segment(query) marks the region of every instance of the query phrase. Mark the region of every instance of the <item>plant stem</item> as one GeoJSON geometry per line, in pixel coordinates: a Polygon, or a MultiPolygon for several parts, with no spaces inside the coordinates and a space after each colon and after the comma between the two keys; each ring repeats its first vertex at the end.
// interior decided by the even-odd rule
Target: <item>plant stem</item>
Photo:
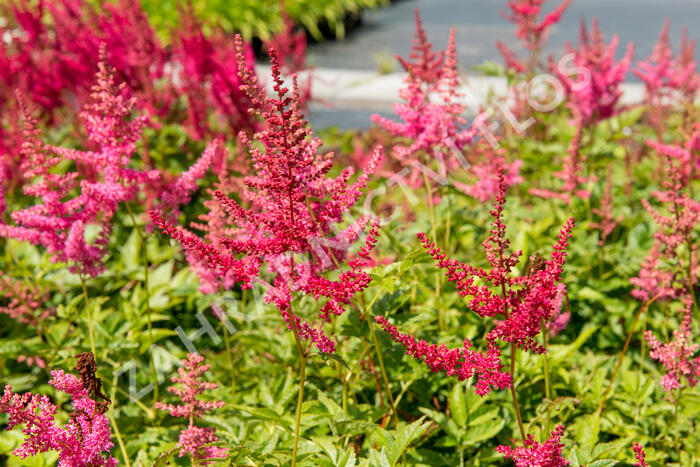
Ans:
{"type": "Polygon", "coordinates": [[[515,386],[515,376],[514,378],[516,348],[515,343],[511,343],[511,360],[510,365],[511,375],[513,379],[511,385],[510,390],[512,397],[517,421],[519,430],[521,435],[522,441],[525,442],[526,436],[519,408],[515,386]]]}
{"type": "MultiPolygon", "coordinates": [[[[150,307],[149,268],[149,263],[146,240],[147,240],[146,236],[141,230],[138,224],[129,203],[125,203],[133,225],[141,242],[144,266],[144,290],[146,297],[145,301],[147,314],[147,325],[149,337],[149,349],[153,347],[152,315],[152,311],[150,307]]],[[[155,358],[151,352],[150,364],[153,381],[154,391],[153,402],[154,406],[158,399],[158,379],[155,364],[155,358]]]]}
{"type": "Polygon", "coordinates": [[[111,422],[114,429],[115,435],[118,441],[120,448],[126,467],[131,467],[131,465],[120,431],[113,412],[113,405],[116,398],[117,376],[114,376],[112,384],[111,399],[112,403],[109,406],[109,417],[111,422]]]}
{"type": "Polygon", "coordinates": [[[371,321],[370,310],[372,306],[381,294],[378,292],[365,310],[365,316],[370,332],[375,349],[376,354],[380,367],[384,384],[386,389],[394,420],[396,426],[398,426],[398,416],[387,374],[380,349],[378,340],[371,321]]]}
{"type": "Polygon", "coordinates": [[[678,394],[676,398],[675,397],[674,412],[675,438],[675,444],[680,450],[679,435],[679,430],[678,417],[681,394],[682,394],[683,387],[682,386],[678,388],[678,394]]]}
{"type": "Polygon", "coordinates": [[[543,331],[543,336],[545,351],[543,355],[544,371],[545,388],[545,392],[547,399],[552,400],[551,388],[550,386],[549,369],[547,355],[548,336],[548,332],[545,328],[543,331]]]}
{"type": "MultiPolygon", "coordinates": [[[[434,242],[438,241],[437,237],[436,220],[434,208],[434,203],[432,191],[432,186],[425,170],[422,170],[422,173],[427,193],[427,201],[429,212],[431,227],[431,234],[434,242]]],[[[441,332],[445,330],[445,327],[439,301],[441,296],[440,291],[440,272],[435,272],[435,294],[436,306],[439,328],[441,332]]]]}
{"type": "Polygon", "coordinates": [[[297,459],[298,443],[299,439],[304,389],[306,364],[307,358],[302,347],[301,342],[297,328],[295,317],[290,309],[290,316],[292,328],[299,356],[299,376],[300,378],[298,394],[298,399],[295,417],[295,426],[294,441],[292,457],[292,467],[296,467],[297,459]]]}
{"type": "Polygon", "coordinates": [[[82,274],[79,274],[83,292],[88,323],[89,336],[91,348],[92,353],[97,361],[97,356],[96,352],[94,334],[94,330],[91,312],[88,301],[88,294],[86,284],[82,274]]]}
{"type": "Polygon", "coordinates": [[[224,323],[224,338],[227,353],[227,357],[231,373],[231,397],[232,403],[235,403],[235,398],[234,400],[236,386],[235,381],[235,370],[233,360],[231,347],[230,342],[230,335],[227,328],[224,323]]]}
{"type": "MultiPolygon", "coordinates": [[[[544,324],[542,325],[543,344],[546,351],[543,354],[544,373],[545,387],[545,394],[548,401],[552,401],[551,387],[550,385],[549,370],[547,354],[548,352],[548,330],[544,324]]],[[[550,430],[550,410],[548,409],[546,414],[545,431],[548,433],[550,430]]]]}
{"type": "Polygon", "coordinates": [[[637,322],[642,313],[655,301],[661,296],[661,292],[648,301],[642,306],[639,309],[635,316],[621,353],[607,387],[602,398],[599,409],[599,415],[602,415],[607,397],[621,365],[624,356],[627,350],[637,322]]]}

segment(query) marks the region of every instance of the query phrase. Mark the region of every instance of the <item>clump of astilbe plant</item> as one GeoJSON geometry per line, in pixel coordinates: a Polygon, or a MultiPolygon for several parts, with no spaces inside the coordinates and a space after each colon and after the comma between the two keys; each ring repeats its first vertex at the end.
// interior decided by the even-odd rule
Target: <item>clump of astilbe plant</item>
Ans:
{"type": "Polygon", "coordinates": [[[521,251],[507,252],[510,242],[506,237],[506,228],[501,216],[506,199],[502,167],[498,171],[499,192],[491,212],[493,219],[489,236],[483,244],[491,270],[481,269],[448,257],[423,233],[418,234],[419,239],[428,252],[437,262],[438,267],[445,270],[448,280],[455,283],[459,294],[468,300],[469,308],[483,318],[500,318],[500,322],[486,335],[487,351],[483,353],[473,350],[471,341],[465,338],[463,348],[449,349],[443,344],[438,346],[402,333],[383,316],[375,317],[376,321],[417,360],[423,360],[433,372],[442,371],[461,380],[477,376],[476,393],[483,396],[493,389],[504,389],[510,387],[519,429],[522,439],[526,440],[514,385],[516,348],[539,354],[546,352],[545,348],[535,340],[544,325],[558,314],[561,297],[558,285],[565,261],[567,241],[575,222],[571,217],[562,228],[557,242],[549,259],[544,261],[540,268],[531,268],[530,274],[523,276],[513,276],[510,271],[518,264],[521,251]],[[510,371],[505,370],[501,358],[500,342],[510,343],[510,371]]]}
{"type": "Polygon", "coordinates": [[[532,74],[539,65],[538,58],[540,52],[547,42],[550,28],[560,21],[561,17],[570,4],[572,0],[565,0],[538,22],[545,0],[509,0],[507,5],[510,11],[501,13],[506,19],[517,26],[516,35],[523,47],[530,51],[530,56],[526,62],[518,59],[515,53],[499,40],[496,44],[504,59],[506,67],[518,73],[532,74]]]}
{"type": "Polygon", "coordinates": [[[567,42],[567,51],[571,58],[571,68],[559,66],[550,61],[550,67],[559,78],[567,93],[567,104],[577,122],[586,127],[615,115],[619,110],[617,105],[622,93],[620,86],[623,82],[628,71],[634,50],[633,42],[628,43],[626,52],[621,60],[616,61],[615,53],[618,45],[618,36],[613,34],[610,44],[605,44],[603,35],[598,26],[597,18],[593,17],[590,36],[583,18],[580,27],[579,49],[575,49],[567,42]]]}
{"type": "Polygon", "coordinates": [[[515,463],[516,467],[562,467],[570,464],[562,455],[561,449],[564,445],[560,443],[560,439],[564,431],[564,426],[558,425],[551,433],[551,437],[541,444],[535,441],[533,435],[529,435],[521,447],[512,448],[511,446],[497,446],[496,450],[507,458],[512,459],[515,463]]]}
{"type": "Polygon", "coordinates": [[[57,425],[55,418],[58,408],[46,395],[29,393],[21,394],[14,393],[10,385],[6,386],[0,401],[0,413],[10,414],[8,429],[24,424],[23,432],[26,437],[22,445],[13,451],[14,455],[24,459],[42,453],[53,451],[59,452],[59,467],[96,466],[115,467],[119,462],[108,454],[113,446],[108,418],[104,415],[111,401],[103,394],[100,379],[96,377],[96,364],[92,353],[84,353],[76,356],[79,360],[76,366],[79,376],[67,374],[62,370],[51,371],[50,385],[72,397],[72,410],[68,422],[63,426],[57,425]]]}
{"type": "MultiPolygon", "coordinates": [[[[176,405],[157,402],[155,408],[167,411],[174,417],[182,417],[188,420],[188,426],[180,432],[178,446],[180,448],[179,457],[189,456],[195,462],[225,456],[228,450],[210,444],[218,441],[214,428],[201,428],[194,423],[207,413],[224,406],[224,401],[205,401],[200,399],[200,395],[207,390],[217,389],[217,384],[204,381],[203,376],[210,368],[210,364],[202,364],[205,358],[192,352],[180,362],[184,366],[178,369],[178,375],[171,378],[172,382],[180,384],[181,387],[171,386],[167,390],[180,398],[181,403],[176,405]]],[[[209,462],[201,462],[205,465],[209,462]]]]}
{"type": "Polygon", "coordinates": [[[328,176],[332,163],[333,154],[319,155],[320,139],[315,138],[301,111],[298,92],[295,83],[291,95],[283,83],[276,50],[270,50],[275,97],[268,97],[246,65],[242,40],[237,37],[237,50],[240,74],[255,109],[265,122],[265,128],[254,135],[261,145],[255,145],[243,132],[239,136],[250,152],[254,173],[243,180],[246,186],[241,197],[249,203],[248,209],[219,190],[213,193],[228,216],[228,223],[237,229],[233,237],[222,232],[217,242],[206,242],[187,230],[165,220],[160,213],[152,211],[151,216],[156,226],[182,244],[187,252],[222,276],[229,274],[244,288],[250,288],[255,281],[268,287],[265,300],[278,308],[288,328],[293,333],[300,359],[300,382],[293,454],[293,466],[296,461],[306,363],[310,350],[303,348],[302,340],[309,340],[323,353],[335,351],[335,343],[322,329],[313,327],[292,310],[293,297],[302,293],[325,301],[318,315],[323,323],[329,322],[331,314],[339,315],[355,294],[365,289],[370,281],[369,275],[363,271],[378,236],[378,219],[361,218],[342,231],[333,233],[347,212],[357,203],[381,155],[381,148],[377,147],[367,169],[351,184],[352,169],[344,169],[336,179],[328,176]],[[335,265],[339,254],[349,248],[368,224],[372,224],[365,243],[354,259],[348,261],[349,270],[342,272],[336,282],[324,277],[325,271],[335,265]],[[263,265],[267,265],[272,278],[271,283],[264,280],[263,265]]]}

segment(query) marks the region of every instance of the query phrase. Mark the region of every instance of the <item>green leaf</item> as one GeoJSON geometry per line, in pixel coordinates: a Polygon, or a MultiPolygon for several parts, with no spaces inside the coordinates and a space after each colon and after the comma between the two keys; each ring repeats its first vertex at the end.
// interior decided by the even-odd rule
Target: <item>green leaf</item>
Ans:
{"type": "Polygon", "coordinates": [[[454,383],[449,399],[449,404],[451,416],[460,427],[465,428],[467,421],[467,408],[465,403],[464,390],[461,383],[454,383]]]}

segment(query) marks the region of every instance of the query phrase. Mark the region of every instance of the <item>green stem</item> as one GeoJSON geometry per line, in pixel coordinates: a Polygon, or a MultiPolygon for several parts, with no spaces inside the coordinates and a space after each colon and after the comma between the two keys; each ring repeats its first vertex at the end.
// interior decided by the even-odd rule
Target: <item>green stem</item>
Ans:
{"type": "MultiPolygon", "coordinates": [[[[547,400],[552,402],[551,385],[550,387],[549,368],[547,355],[548,353],[548,331],[544,324],[542,332],[545,351],[543,354],[544,374],[545,386],[545,392],[547,400]]],[[[549,433],[550,427],[550,411],[548,408],[546,415],[546,421],[545,432],[549,433]]]]}
{"type": "Polygon", "coordinates": [[[230,342],[230,335],[227,328],[225,324],[223,326],[224,330],[225,344],[227,353],[227,357],[231,373],[231,397],[232,403],[235,403],[236,380],[235,375],[235,370],[230,342]]]}
{"type": "MultiPolygon", "coordinates": [[[[149,263],[146,240],[147,240],[146,236],[141,230],[137,222],[130,205],[126,203],[127,210],[131,218],[134,227],[141,242],[144,266],[144,290],[146,297],[145,301],[147,313],[147,325],[149,337],[149,349],[153,347],[154,339],[153,341],[152,318],[152,311],[150,305],[149,270],[149,263]]],[[[155,405],[158,399],[158,392],[159,388],[154,355],[151,353],[150,365],[154,389],[153,404],[155,405]]]]}
{"type": "Polygon", "coordinates": [[[516,417],[518,426],[521,436],[523,443],[525,442],[526,436],[519,407],[515,386],[515,364],[516,348],[515,343],[511,343],[511,360],[510,365],[511,375],[513,379],[510,387],[510,391],[512,396],[516,417]]]}
{"type": "Polygon", "coordinates": [[[675,438],[675,444],[680,450],[679,433],[679,428],[678,417],[680,401],[683,387],[678,387],[678,394],[676,398],[675,397],[674,412],[675,438]]]}
{"type": "Polygon", "coordinates": [[[376,354],[380,367],[384,384],[386,389],[394,420],[396,426],[398,426],[398,416],[393,396],[384,364],[378,341],[371,321],[370,310],[372,306],[381,294],[378,292],[367,307],[365,312],[365,316],[370,332],[375,349],[376,354]]]}
{"type": "Polygon", "coordinates": [[[117,377],[115,376],[112,383],[111,399],[112,403],[109,405],[109,417],[115,433],[126,467],[132,467],[127,453],[126,448],[113,412],[113,406],[115,402],[116,398],[117,377]]]}
{"type": "Polygon", "coordinates": [[[95,348],[94,330],[91,312],[88,301],[89,300],[88,295],[86,284],[82,274],[78,274],[81,282],[84,298],[88,324],[89,335],[91,350],[96,361],[97,360],[96,347],[95,348]]]}
{"type": "Polygon", "coordinates": [[[307,358],[302,347],[299,335],[293,313],[290,312],[290,319],[295,340],[299,356],[299,374],[300,378],[297,405],[295,417],[295,424],[294,441],[292,457],[292,467],[296,467],[297,459],[298,445],[302,412],[303,397],[304,393],[305,374],[307,358]]]}
{"type": "Polygon", "coordinates": [[[602,415],[607,397],[621,365],[624,356],[627,350],[637,322],[642,313],[655,301],[662,295],[659,293],[643,305],[639,309],[635,316],[621,353],[618,359],[618,361],[602,398],[599,409],[599,415],[602,415]]]}
{"type": "MultiPolygon", "coordinates": [[[[422,170],[422,173],[427,193],[427,201],[429,212],[431,228],[431,232],[433,241],[437,242],[436,216],[435,216],[433,195],[432,190],[432,186],[425,170],[422,170]]],[[[435,272],[435,293],[436,307],[439,326],[440,331],[443,332],[445,329],[440,303],[440,272],[435,272]]]]}

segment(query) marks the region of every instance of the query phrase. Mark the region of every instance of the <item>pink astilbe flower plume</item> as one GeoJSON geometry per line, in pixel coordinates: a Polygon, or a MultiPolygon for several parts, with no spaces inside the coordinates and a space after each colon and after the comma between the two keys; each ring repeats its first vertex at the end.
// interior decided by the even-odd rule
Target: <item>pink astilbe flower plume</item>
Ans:
{"type": "Polygon", "coordinates": [[[661,140],[668,113],[663,111],[670,105],[678,103],[692,105],[700,89],[700,76],[697,71],[697,63],[694,56],[694,41],[687,41],[687,30],[683,28],[683,35],[678,55],[674,57],[669,37],[670,21],[667,17],[658,40],[650,56],[645,60],[638,63],[634,73],[645,85],[645,102],[651,109],[651,121],[657,132],[657,138],[661,140]]]}
{"type": "Polygon", "coordinates": [[[559,441],[564,431],[564,426],[558,425],[551,433],[550,438],[542,444],[535,441],[533,435],[529,435],[525,441],[523,446],[514,448],[510,446],[497,446],[496,451],[508,458],[512,459],[518,467],[562,467],[570,464],[563,456],[561,450],[564,445],[559,441]]]}
{"type": "Polygon", "coordinates": [[[311,294],[315,299],[326,298],[319,315],[324,322],[330,314],[339,314],[354,294],[364,289],[369,282],[369,276],[362,270],[366,265],[378,234],[378,222],[364,216],[344,230],[337,229],[345,214],[356,204],[376,167],[381,154],[381,147],[376,148],[364,173],[351,183],[352,169],[346,168],[335,178],[328,177],[334,154],[319,154],[320,139],[314,137],[301,111],[296,81],[291,95],[283,83],[275,49],[270,49],[275,97],[268,97],[245,64],[242,40],[238,39],[239,72],[255,109],[265,121],[265,128],[254,135],[261,145],[256,145],[242,132],[239,137],[250,153],[255,173],[244,178],[245,189],[238,195],[250,207],[245,207],[227,193],[216,190],[214,196],[227,216],[226,227],[218,225],[218,233],[210,231],[206,242],[183,228],[174,226],[155,211],[151,213],[154,223],[166,233],[179,241],[199,268],[205,267],[248,288],[257,280],[268,286],[266,301],[277,306],[290,330],[296,328],[302,338],[311,340],[321,352],[332,352],[335,348],[331,339],[321,330],[300,319],[291,309],[294,293],[311,294]],[[353,260],[348,262],[350,270],[342,273],[336,282],[323,277],[324,271],[338,265],[346,252],[369,223],[371,227],[364,246],[353,260]],[[261,269],[265,263],[272,277],[269,283],[263,279],[264,273],[261,269]]]}
{"type": "Polygon", "coordinates": [[[0,399],[0,413],[9,413],[8,430],[18,425],[25,425],[23,431],[26,436],[24,443],[13,451],[14,455],[23,458],[50,451],[59,452],[59,467],[118,466],[118,461],[108,455],[112,445],[109,421],[104,414],[110,401],[102,392],[100,379],[95,377],[96,366],[94,358],[91,353],[79,354],[77,368],[80,378],[57,369],[51,372],[52,378],[48,384],[70,396],[73,409],[68,421],[64,426],[56,425],[55,418],[57,408],[46,395],[26,393],[22,395],[13,393],[11,386],[6,386],[4,393],[0,399]]]}
{"type": "Polygon", "coordinates": [[[561,17],[570,4],[572,0],[563,0],[556,8],[539,20],[545,0],[509,0],[507,5],[510,11],[502,13],[503,17],[517,26],[516,36],[524,47],[532,53],[527,63],[518,59],[513,51],[500,41],[496,43],[506,63],[506,67],[519,73],[526,72],[533,72],[537,64],[537,55],[546,44],[550,28],[560,21],[561,17]]]}
{"type": "Polygon", "coordinates": [[[398,58],[406,72],[405,82],[406,86],[399,91],[399,95],[405,102],[395,104],[395,110],[402,121],[398,122],[376,115],[372,115],[372,120],[396,137],[411,140],[409,145],[398,144],[393,147],[392,156],[402,165],[414,168],[407,182],[412,187],[420,186],[423,182],[421,173],[434,157],[444,170],[445,167],[454,168],[460,163],[465,165],[461,150],[475,138],[479,121],[485,119],[484,115],[478,116],[470,127],[462,116],[465,110],[464,105],[457,101],[462,95],[458,92],[459,84],[455,38],[455,30],[451,29],[446,52],[433,52],[422,25],[419,14],[416,8],[416,36],[410,57],[413,61],[398,58]]]}
{"type": "Polygon", "coordinates": [[[170,412],[171,416],[184,418],[188,420],[188,427],[180,432],[178,447],[180,447],[179,457],[189,456],[197,460],[210,459],[225,456],[227,449],[214,446],[205,446],[219,440],[215,433],[215,428],[203,428],[195,425],[197,419],[214,410],[224,406],[224,401],[204,401],[199,398],[204,391],[216,389],[219,385],[204,381],[203,376],[209,369],[211,365],[203,364],[204,358],[198,354],[190,353],[182,362],[183,367],[178,369],[178,375],[171,378],[172,382],[180,384],[181,387],[171,386],[167,390],[180,398],[181,403],[176,405],[157,402],[154,408],[170,412]]]}
{"type": "Polygon", "coordinates": [[[5,314],[21,323],[37,326],[43,321],[49,317],[55,315],[55,309],[49,307],[45,307],[46,302],[50,299],[50,294],[49,287],[40,287],[27,280],[21,281],[8,276],[0,271],[0,295],[7,299],[7,302],[0,306],[0,313],[5,314]]]}
{"type": "Polygon", "coordinates": [[[311,98],[311,93],[312,75],[306,63],[307,37],[303,29],[297,27],[289,15],[283,0],[279,0],[279,8],[283,25],[283,29],[269,39],[265,45],[265,49],[274,49],[280,61],[281,70],[284,75],[291,75],[306,72],[304,77],[298,81],[300,104],[304,109],[311,98]]]}
{"type": "Polygon", "coordinates": [[[560,277],[566,257],[566,246],[574,224],[573,217],[563,226],[549,259],[542,262],[541,267],[533,269],[528,275],[516,277],[511,275],[511,269],[518,264],[521,251],[507,252],[510,242],[506,236],[506,228],[501,217],[505,200],[504,174],[502,168],[498,169],[499,191],[491,213],[493,220],[489,236],[483,243],[487,259],[491,266],[490,270],[475,267],[447,257],[423,232],[417,235],[426,250],[436,261],[439,268],[444,269],[448,280],[455,283],[459,294],[467,300],[469,308],[483,318],[497,318],[501,320],[486,336],[488,352],[484,355],[471,350],[471,341],[465,340],[464,349],[449,350],[444,347],[430,346],[423,341],[416,341],[413,337],[400,333],[382,317],[375,318],[394,339],[406,347],[408,353],[419,360],[425,357],[425,361],[434,372],[440,370],[463,379],[474,374],[478,376],[477,393],[483,396],[493,388],[509,388],[511,375],[504,371],[500,359],[499,342],[507,342],[516,347],[536,353],[545,353],[545,348],[534,339],[540,333],[542,326],[557,317],[561,304],[560,277]]]}
{"type": "Polygon", "coordinates": [[[582,119],[577,117],[574,122],[575,128],[575,133],[570,143],[568,151],[568,156],[564,158],[562,170],[553,173],[554,177],[561,179],[563,183],[558,191],[538,188],[533,188],[529,189],[528,193],[547,199],[559,199],[568,205],[574,198],[586,199],[590,198],[591,192],[581,187],[590,181],[595,181],[597,177],[593,176],[588,177],[583,175],[584,165],[586,158],[581,149],[581,141],[584,123],[582,119]]]}
{"type": "Polygon", "coordinates": [[[452,182],[454,186],[470,196],[482,202],[493,200],[497,195],[499,190],[498,169],[501,166],[504,170],[504,178],[503,182],[506,189],[518,184],[524,180],[520,173],[520,168],[523,161],[518,159],[508,163],[506,160],[506,151],[502,148],[494,148],[489,144],[483,143],[475,145],[471,153],[481,158],[471,165],[470,170],[471,175],[476,178],[476,181],[470,185],[456,180],[452,182]]]}
{"type": "Polygon", "coordinates": [[[581,21],[579,48],[575,49],[568,43],[567,48],[571,63],[563,67],[550,61],[550,67],[558,76],[568,95],[567,105],[571,110],[575,119],[580,119],[583,125],[587,126],[608,118],[616,114],[619,110],[617,105],[622,93],[620,86],[623,83],[632,59],[634,45],[630,41],[624,56],[620,61],[616,61],[615,56],[619,40],[617,35],[613,35],[609,45],[604,44],[604,37],[598,27],[597,18],[593,17],[590,36],[584,20],[581,21]]]}
{"type": "Polygon", "coordinates": [[[649,355],[663,365],[667,372],[661,379],[660,383],[666,392],[673,392],[673,390],[684,386],[682,379],[685,378],[688,387],[695,387],[700,379],[700,356],[693,358],[700,345],[691,343],[692,303],[692,298],[685,296],[683,300],[684,309],[682,313],[683,317],[681,328],[673,331],[673,338],[670,342],[663,344],[656,338],[650,330],[646,331],[645,337],[651,349],[649,355]]]}
{"type": "Polygon", "coordinates": [[[639,442],[635,442],[633,446],[633,450],[635,454],[636,461],[638,461],[633,465],[636,467],[647,467],[650,465],[645,461],[646,454],[643,448],[639,442]]]}
{"type": "Polygon", "coordinates": [[[69,263],[72,272],[96,276],[104,270],[103,258],[106,254],[111,231],[111,222],[120,204],[132,199],[140,185],[158,179],[158,171],[140,172],[127,167],[135,151],[144,123],[144,117],[131,118],[135,102],[122,98],[121,87],[114,84],[113,72],[106,63],[104,47],[102,49],[102,58],[92,96],[93,102],[87,105],[81,113],[90,141],[97,149],[91,152],[46,145],[40,141],[35,120],[25,110],[24,177],[36,182],[23,186],[25,194],[39,198],[41,202],[31,207],[10,213],[15,225],[0,225],[0,235],[44,246],[52,255],[52,260],[69,263]],[[62,173],[53,169],[64,160],[71,161],[81,169],[62,173]],[[87,225],[96,225],[99,229],[92,243],[86,237],[87,225]]]}
{"type": "Polygon", "coordinates": [[[691,153],[680,146],[666,145],[647,140],[648,145],[657,150],[663,157],[667,179],[663,183],[664,190],[651,193],[666,209],[668,214],[663,214],[656,209],[646,200],[641,201],[660,229],[654,235],[654,243],[643,263],[639,275],[629,281],[637,288],[630,293],[637,299],[647,301],[654,296],[677,298],[694,287],[697,280],[698,262],[696,239],[696,227],[700,221],[700,204],[686,193],[691,174],[688,166],[691,159],[691,153]]]}
{"type": "Polygon", "coordinates": [[[591,223],[589,227],[600,230],[600,238],[598,244],[601,247],[605,245],[607,239],[614,230],[617,225],[623,220],[623,216],[615,217],[613,212],[612,177],[612,168],[609,166],[604,190],[604,194],[600,202],[600,206],[592,209],[593,213],[600,217],[599,221],[591,223]]]}

